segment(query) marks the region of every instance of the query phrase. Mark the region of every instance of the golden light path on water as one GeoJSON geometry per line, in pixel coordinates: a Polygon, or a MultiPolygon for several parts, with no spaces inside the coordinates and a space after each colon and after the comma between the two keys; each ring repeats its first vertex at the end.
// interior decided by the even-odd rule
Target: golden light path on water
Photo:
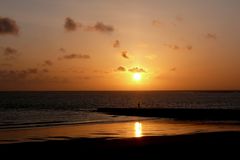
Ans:
{"type": "Polygon", "coordinates": [[[142,137],[142,124],[139,122],[135,122],[134,129],[135,127],[135,137],[142,137]]]}

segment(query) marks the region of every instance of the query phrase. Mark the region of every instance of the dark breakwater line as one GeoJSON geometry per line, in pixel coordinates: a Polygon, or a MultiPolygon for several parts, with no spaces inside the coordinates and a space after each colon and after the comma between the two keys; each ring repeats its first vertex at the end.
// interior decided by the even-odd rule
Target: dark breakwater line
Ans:
{"type": "Polygon", "coordinates": [[[108,114],[117,115],[134,116],[151,117],[170,118],[182,120],[219,120],[219,121],[223,120],[240,121],[240,110],[236,109],[195,109],[165,108],[150,108],[152,109],[144,108],[98,108],[96,112],[100,112],[108,114]]]}

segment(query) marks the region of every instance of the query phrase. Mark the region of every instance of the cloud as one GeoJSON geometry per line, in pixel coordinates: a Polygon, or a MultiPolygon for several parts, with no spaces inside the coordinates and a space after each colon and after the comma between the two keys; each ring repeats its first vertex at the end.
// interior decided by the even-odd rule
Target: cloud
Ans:
{"type": "Polygon", "coordinates": [[[24,82],[27,82],[31,84],[34,84],[39,85],[41,83],[45,84],[48,83],[56,84],[57,83],[69,83],[70,81],[70,80],[64,77],[52,76],[45,74],[47,75],[40,77],[41,76],[37,77],[33,78],[35,79],[30,79],[24,82]]]}
{"type": "Polygon", "coordinates": [[[174,20],[175,21],[166,21],[164,22],[160,20],[156,19],[152,21],[152,26],[160,28],[168,29],[173,27],[177,27],[177,25],[184,21],[184,18],[180,16],[176,16],[174,20]]]}
{"type": "Polygon", "coordinates": [[[90,59],[90,56],[86,54],[69,54],[62,57],[65,59],[90,59]]]}
{"type": "Polygon", "coordinates": [[[39,87],[39,85],[48,83],[52,83],[53,85],[57,83],[68,83],[70,82],[67,78],[63,77],[59,77],[53,76],[48,73],[50,71],[47,69],[42,69],[40,70],[36,68],[27,68],[25,69],[18,69],[14,70],[0,69],[0,85],[2,88],[6,86],[11,86],[11,88],[16,89],[20,89],[18,88],[24,89],[28,88],[28,87],[33,85],[37,87],[39,87]]]}
{"type": "Polygon", "coordinates": [[[26,73],[33,74],[37,74],[38,73],[38,69],[36,68],[31,68],[27,70],[26,69],[26,73]]]}
{"type": "Polygon", "coordinates": [[[192,45],[188,45],[184,47],[185,46],[180,46],[176,44],[163,44],[166,46],[171,49],[176,50],[174,51],[182,50],[186,50],[190,51],[194,48],[193,47],[192,45]]]}
{"type": "Polygon", "coordinates": [[[106,71],[97,69],[98,70],[93,70],[93,73],[100,74],[108,74],[110,72],[106,71]]]}
{"type": "Polygon", "coordinates": [[[175,44],[165,44],[165,46],[169,47],[171,49],[176,50],[180,50],[181,49],[180,46],[179,46],[175,44]]]}
{"type": "Polygon", "coordinates": [[[118,40],[114,41],[113,46],[113,48],[119,48],[120,46],[120,42],[121,41],[118,40]]]}
{"type": "Polygon", "coordinates": [[[0,81],[5,81],[3,80],[9,81],[7,80],[12,81],[16,81],[20,80],[25,79],[32,75],[36,75],[38,73],[38,69],[36,68],[28,68],[30,69],[20,70],[0,70],[0,81]]]}
{"type": "Polygon", "coordinates": [[[45,68],[41,70],[43,71],[41,72],[48,73],[49,71],[49,70],[45,68]]]}
{"type": "Polygon", "coordinates": [[[163,22],[159,20],[153,20],[152,22],[152,26],[158,28],[168,29],[174,27],[178,26],[177,25],[176,23],[172,22],[163,22]]]}
{"type": "Polygon", "coordinates": [[[73,31],[77,30],[77,27],[81,27],[81,24],[77,24],[77,22],[75,22],[72,18],[68,17],[65,19],[65,21],[64,28],[68,31],[73,31]]]}
{"type": "Polygon", "coordinates": [[[52,66],[53,64],[53,62],[49,60],[44,61],[44,64],[42,65],[47,66],[52,66]]]}
{"type": "Polygon", "coordinates": [[[185,21],[184,20],[184,18],[180,16],[177,16],[175,17],[176,21],[181,22],[185,21]]]}
{"type": "Polygon", "coordinates": [[[11,47],[7,47],[5,48],[4,49],[4,55],[7,56],[13,56],[17,54],[19,52],[17,50],[11,47]]]}
{"type": "Polygon", "coordinates": [[[95,31],[105,33],[109,33],[114,31],[114,27],[110,25],[107,25],[101,22],[97,22],[94,26],[87,26],[86,32],[87,31],[95,31]]]}
{"type": "Polygon", "coordinates": [[[208,39],[211,39],[216,40],[217,39],[217,35],[213,33],[207,33],[205,37],[208,39]]]}
{"type": "Polygon", "coordinates": [[[66,50],[64,48],[60,48],[59,51],[63,53],[66,53],[66,50]]]}
{"type": "Polygon", "coordinates": [[[146,71],[144,69],[136,67],[135,67],[133,68],[132,68],[128,70],[129,72],[138,73],[145,73],[146,71]]]}
{"type": "Polygon", "coordinates": [[[17,58],[18,54],[18,50],[14,48],[10,47],[4,47],[6,48],[2,47],[3,53],[4,57],[5,55],[5,60],[15,60],[17,58]]]}
{"type": "Polygon", "coordinates": [[[11,67],[12,65],[13,64],[5,63],[1,63],[0,65],[4,67],[11,67]]]}
{"type": "Polygon", "coordinates": [[[94,25],[85,25],[81,23],[77,22],[71,18],[70,17],[66,17],[68,18],[65,18],[65,21],[64,26],[65,30],[70,31],[76,31],[78,29],[84,28],[84,31],[93,31],[105,33],[109,33],[114,31],[114,27],[110,25],[107,25],[102,22],[96,22],[96,24],[94,25]]]}
{"type": "Polygon", "coordinates": [[[169,47],[175,50],[179,50],[181,48],[177,45],[172,45],[174,46],[169,47]]]}
{"type": "Polygon", "coordinates": [[[173,68],[171,68],[170,71],[175,72],[177,68],[175,67],[173,68]]]}
{"type": "Polygon", "coordinates": [[[164,26],[164,23],[158,20],[153,20],[152,23],[152,25],[156,27],[160,27],[164,26]]]}
{"type": "Polygon", "coordinates": [[[193,47],[192,45],[188,45],[187,47],[186,45],[186,49],[190,51],[191,49],[192,51],[193,47]]]}
{"type": "MultiPolygon", "coordinates": [[[[60,48],[60,51],[64,53],[66,53],[68,54],[63,55],[63,56],[58,58],[58,60],[66,59],[70,60],[71,59],[90,59],[91,58],[90,55],[86,54],[78,54],[72,53],[67,53],[67,51],[63,48],[60,48]]],[[[52,62],[48,60],[49,61],[45,61],[45,65],[52,65],[53,63],[52,62]]]]}
{"type": "Polygon", "coordinates": [[[15,20],[5,17],[0,17],[0,35],[4,35],[8,34],[13,35],[18,35],[19,31],[19,27],[16,22],[15,20]]]}
{"type": "Polygon", "coordinates": [[[121,72],[125,72],[126,70],[126,68],[122,66],[120,66],[115,70],[121,72]]]}
{"type": "Polygon", "coordinates": [[[127,54],[128,52],[127,51],[123,51],[121,55],[122,55],[123,58],[129,59],[128,55],[127,54]]]}
{"type": "Polygon", "coordinates": [[[77,79],[80,80],[89,80],[93,78],[94,77],[86,76],[78,76],[77,79]]]}

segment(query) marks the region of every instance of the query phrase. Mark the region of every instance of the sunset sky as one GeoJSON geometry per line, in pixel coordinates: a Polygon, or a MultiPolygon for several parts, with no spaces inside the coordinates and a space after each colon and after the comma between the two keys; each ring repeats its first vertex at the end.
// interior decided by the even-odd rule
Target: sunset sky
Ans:
{"type": "Polygon", "coordinates": [[[229,89],[234,90],[240,89],[240,23],[239,19],[240,11],[240,0],[234,0],[105,0],[1,0],[0,5],[0,90],[225,90],[229,89]],[[136,72],[141,76],[136,79],[136,72]]]}

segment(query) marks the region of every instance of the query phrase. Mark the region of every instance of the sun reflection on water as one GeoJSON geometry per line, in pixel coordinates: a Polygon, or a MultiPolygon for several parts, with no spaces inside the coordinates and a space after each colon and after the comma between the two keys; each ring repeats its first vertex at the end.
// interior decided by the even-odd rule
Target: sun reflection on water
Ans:
{"type": "Polygon", "coordinates": [[[135,127],[135,137],[142,137],[142,124],[139,122],[135,122],[134,129],[135,127]]]}

